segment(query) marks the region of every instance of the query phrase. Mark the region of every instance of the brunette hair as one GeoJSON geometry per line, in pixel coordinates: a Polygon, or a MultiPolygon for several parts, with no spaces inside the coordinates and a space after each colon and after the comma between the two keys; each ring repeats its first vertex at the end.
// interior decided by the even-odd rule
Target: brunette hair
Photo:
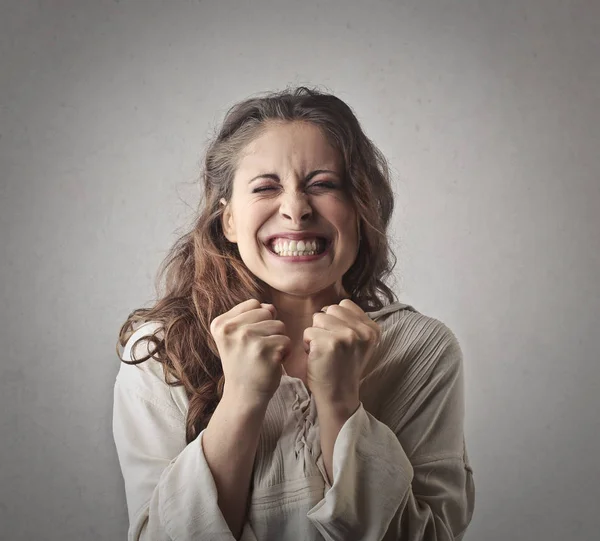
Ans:
{"type": "Polygon", "coordinates": [[[388,242],[387,231],[395,203],[386,158],[365,134],[350,107],[334,95],[303,86],[278,92],[271,92],[241,101],[229,109],[219,131],[207,148],[202,171],[203,191],[201,195],[198,215],[191,229],[177,240],[159,267],[156,282],[158,299],[151,308],[139,308],[130,313],[119,332],[117,354],[126,364],[140,364],[151,357],[162,363],[166,382],[173,386],[183,385],[189,400],[186,424],[186,443],[191,442],[208,423],[223,394],[224,377],[218,350],[210,329],[211,320],[242,302],[254,298],[262,302],[269,302],[266,284],[250,272],[241,259],[236,243],[229,242],[223,233],[221,220],[224,207],[219,204],[221,198],[230,201],[234,176],[241,151],[264,130],[268,121],[307,121],[319,127],[330,142],[343,156],[344,182],[359,218],[360,245],[355,262],[342,278],[342,284],[352,301],[366,311],[376,311],[397,300],[393,291],[384,284],[397,262],[388,242]],[[141,339],[148,340],[149,354],[140,359],[124,360],[119,352],[139,325],[148,321],[160,322],[160,329],[141,339]],[[160,284],[164,279],[164,293],[160,293],[160,284]]]}

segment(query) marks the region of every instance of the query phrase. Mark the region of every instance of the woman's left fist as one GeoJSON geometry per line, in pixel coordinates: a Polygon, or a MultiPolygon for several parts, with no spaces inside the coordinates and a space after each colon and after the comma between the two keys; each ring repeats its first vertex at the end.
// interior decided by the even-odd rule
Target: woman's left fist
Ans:
{"type": "Polygon", "coordinates": [[[305,329],[303,336],[304,348],[308,354],[307,367],[307,384],[313,394],[317,397],[336,402],[340,402],[358,397],[359,385],[362,373],[373,353],[381,337],[381,330],[379,325],[368,317],[362,309],[349,299],[344,299],[338,304],[330,305],[322,312],[318,312],[313,315],[313,325],[305,329]]]}

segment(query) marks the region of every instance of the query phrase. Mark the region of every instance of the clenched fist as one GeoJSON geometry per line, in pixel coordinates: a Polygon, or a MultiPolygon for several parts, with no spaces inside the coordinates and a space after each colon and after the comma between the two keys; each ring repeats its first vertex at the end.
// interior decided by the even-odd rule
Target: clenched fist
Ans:
{"type": "Polygon", "coordinates": [[[285,326],[282,321],[275,319],[277,315],[275,307],[270,304],[263,304],[255,299],[250,299],[235,306],[228,311],[211,320],[210,331],[215,340],[221,360],[225,379],[225,388],[230,392],[237,394],[250,401],[268,402],[279,387],[283,372],[282,361],[291,350],[291,340],[286,334],[285,326]]]}

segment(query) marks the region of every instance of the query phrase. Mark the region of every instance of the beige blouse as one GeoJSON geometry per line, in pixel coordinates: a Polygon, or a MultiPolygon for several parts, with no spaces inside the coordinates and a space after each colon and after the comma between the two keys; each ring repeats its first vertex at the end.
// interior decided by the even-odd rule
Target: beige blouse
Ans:
{"type": "MultiPolygon", "coordinates": [[[[411,305],[395,303],[367,314],[381,325],[382,338],[360,384],[360,406],[341,428],[335,443],[333,455],[334,484],[328,482],[320,447],[319,422],[314,401],[301,380],[285,374],[266,411],[254,464],[249,511],[241,539],[245,541],[461,540],[474,513],[474,485],[463,436],[464,398],[462,352],[454,333],[440,321],[417,312],[411,305]]],[[[202,450],[203,430],[193,442],[185,444],[185,421],[188,403],[183,387],[171,387],[166,384],[161,363],[152,358],[138,365],[120,364],[114,388],[113,433],[125,487],[129,520],[128,541],[234,540],[218,506],[216,486],[202,450]]],[[[157,329],[157,322],[149,322],[137,329],[122,352],[125,359],[131,359],[133,342],[157,329]]],[[[143,340],[135,346],[135,359],[147,354],[149,342],[143,340]]]]}

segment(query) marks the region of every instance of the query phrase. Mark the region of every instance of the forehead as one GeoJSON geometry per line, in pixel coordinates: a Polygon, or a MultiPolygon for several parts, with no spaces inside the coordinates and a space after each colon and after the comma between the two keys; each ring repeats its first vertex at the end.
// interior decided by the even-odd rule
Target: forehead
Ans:
{"type": "Polygon", "coordinates": [[[258,136],[254,139],[243,149],[238,162],[238,168],[245,170],[268,167],[292,167],[296,168],[325,167],[332,169],[341,168],[341,155],[329,142],[320,127],[308,122],[293,121],[295,122],[269,122],[262,130],[258,136]]]}

